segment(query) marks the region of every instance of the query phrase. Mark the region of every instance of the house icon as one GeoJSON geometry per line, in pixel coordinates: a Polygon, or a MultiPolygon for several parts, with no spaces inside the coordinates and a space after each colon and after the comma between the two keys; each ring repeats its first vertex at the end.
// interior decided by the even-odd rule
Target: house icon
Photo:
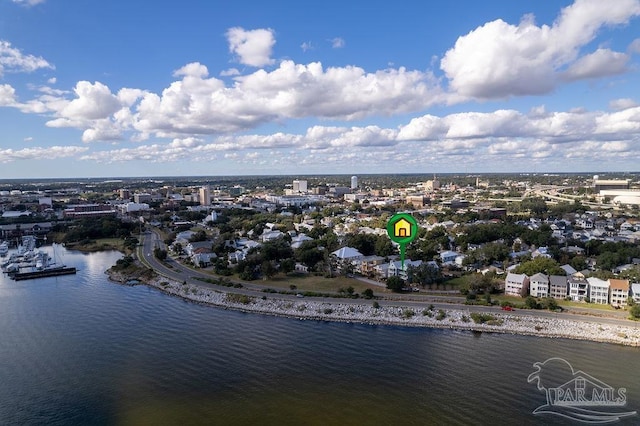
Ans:
{"type": "Polygon", "coordinates": [[[394,223],[394,236],[397,238],[404,238],[412,236],[411,224],[407,219],[401,218],[394,223]]]}

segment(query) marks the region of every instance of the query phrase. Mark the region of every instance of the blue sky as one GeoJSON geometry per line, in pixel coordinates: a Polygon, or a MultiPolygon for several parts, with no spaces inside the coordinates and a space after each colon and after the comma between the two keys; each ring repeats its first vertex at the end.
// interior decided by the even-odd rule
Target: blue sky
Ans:
{"type": "Polygon", "coordinates": [[[640,0],[515,1],[507,0],[431,2],[415,1],[321,2],[275,1],[215,2],[195,0],[173,2],[57,0],[0,0],[0,178],[356,173],[608,172],[637,171],[640,158],[640,0]]]}

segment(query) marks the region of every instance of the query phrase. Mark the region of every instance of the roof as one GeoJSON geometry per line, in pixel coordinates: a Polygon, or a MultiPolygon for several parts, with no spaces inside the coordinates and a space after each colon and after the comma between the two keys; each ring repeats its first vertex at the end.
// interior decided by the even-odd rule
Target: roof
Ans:
{"type": "Polygon", "coordinates": [[[576,273],[578,271],[570,265],[568,264],[566,264],[559,267],[565,271],[567,275],[572,275],[576,273]]]}
{"type": "Polygon", "coordinates": [[[542,273],[537,273],[530,277],[530,281],[547,281],[548,283],[548,276],[542,273]]]}
{"type": "Polygon", "coordinates": [[[529,277],[525,274],[518,274],[510,272],[507,274],[506,281],[521,282],[525,282],[523,281],[529,277]]]}
{"type": "Polygon", "coordinates": [[[567,278],[566,276],[554,275],[550,275],[549,280],[551,285],[560,286],[566,286],[567,284],[567,278]]]}
{"type": "Polygon", "coordinates": [[[628,280],[616,279],[609,279],[610,287],[612,289],[622,290],[627,291],[629,290],[629,282],[628,280]]]}
{"type": "Polygon", "coordinates": [[[349,259],[354,258],[361,257],[364,255],[354,248],[348,247],[344,247],[332,252],[332,254],[340,259],[349,259]]]}
{"type": "Polygon", "coordinates": [[[593,287],[609,287],[609,282],[595,277],[588,277],[587,280],[590,286],[593,287]]]}

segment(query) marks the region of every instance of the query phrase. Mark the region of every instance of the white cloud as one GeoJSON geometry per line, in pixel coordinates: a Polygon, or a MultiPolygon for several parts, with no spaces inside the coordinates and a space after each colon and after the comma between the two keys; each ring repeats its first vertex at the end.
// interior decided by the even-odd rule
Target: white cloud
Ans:
{"type": "Polygon", "coordinates": [[[238,62],[250,66],[259,67],[273,64],[275,61],[271,57],[273,47],[275,43],[275,39],[273,30],[269,29],[246,30],[240,27],[229,28],[226,34],[228,40],[230,52],[236,55],[238,62]]]}
{"type": "Polygon", "coordinates": [[[229,69],[221,71],[219,75],[223,77],[233,76],[240,75],[240,71],[238,69],[234,68],[229,68],[229,69]]]}
{"type": "MultiPolygon", "coordinates": [[[[640,14],[640,2],[636,0],[622,0],[614,2],[603,2],[599,0],[577,0],[574,4],[563,9],[552,26],[545,25],[537,26],[530,15],[524,17],[518,25],[512,25],[500,20],[490,22],[457,39],[454,47],[447,52],[441,61],[441,68],[448,78],[452,90],[464,96],[479,98],[501,98],[511,96],[547,93],[554,89],[564,68],[571,67],[580,56],[580,50],[595,38],[599,29],[606,25],[625,24],[632,18],[640,14]]],[[[590,72],[580,75],[575,69],[568,75],[574,78],[589,78],[606,75],[606,71],[619,74],[623,57],[614,55],[612,51],[605,51],[583,59],[590,67],[590,72]],[[606,56],[615,58],[616,62],[612,68],[604,67],[601,61],[606,56]]]]}
{"type": "Polygon", "coordinates": [[[57,82],[57,78],[55,77],[51,77],[53,78],[49,78],[47,81],[48,84],[55,84],[57,82]]]}
{"type": "Polygon", "coordinates": [[[300,47],[303,51],[304,52],[308,51],[309,50],[313,49],[312,43],[309,41],[307,42],[303,42],[300,47]]]}
{"type": "Polygon", "coordinates": [[[604,77],[610,75],[620,74],[626,71],[626,66],[629,59],[628,55],[619,52],[615,52],[608,49],[599,49],[592,53],[584,56],[575,61],[563,75],[563,77],[569,80],[575,80],[604,77]]]}
{"type": "Polygon", "coordinates": [[[629,53],[633,53],[640,54],[640,38],[633,40],[628,47],[628,49],[627,49],[629,53]]]}
{"type": "Polygon", "coordinates": [[[88,148],[75,146],[52,146],[50,147],[33,147],[16,150],[12,149],[0,149],[0,163],[8,163],[23,160],[53,160],[63,158],[73,157],[83,152],[87,151],[88,148]]]}
{"type": "Polygon", "coordinates": [[[76,85],[74,91],[77,97],[70,102],[64,109],[59,112],[61,116],[73,121],[78,120],[95,120],[107,118],[114,113],[120,108],[120,103],[107,86],[99,82],[91,83],[87,81],[79,81],[76,85]]]}
{"type": "Polygon", "coordinates": [[[41,57],[37,57],[32,55],[25,55],[20,50],[13,47],[8,41],[0,40],[0,77],[6,72],[31,72],[43,68],[53,69],[55,67],[41,57]]]}
{"type": "Polygon", "coordinates": [[[628,98],[620,98],[622,99],[618,99],[610,101],[609,104],[610,109],[617,111],[635,107],[639,104],[632,99],[628,98]]]}
{"type": "Polygon", "coordinates": [[[340,37],[336,37],[330,40],[333,48],[343,48],[345,45],[346,44],[344,39],[340,37]]]}
{"type": "Polygon", "coordinates": [[[21,5],[30,6],[34,6],[45,2],[47,0],[12,0],[13,2],[21,5]]]}
{"type": "Polygon", "coordinates": [[[0,84],[0,106],[12,106],[16,104],[15,89],[11,85],[7,84],[0,84]]]}

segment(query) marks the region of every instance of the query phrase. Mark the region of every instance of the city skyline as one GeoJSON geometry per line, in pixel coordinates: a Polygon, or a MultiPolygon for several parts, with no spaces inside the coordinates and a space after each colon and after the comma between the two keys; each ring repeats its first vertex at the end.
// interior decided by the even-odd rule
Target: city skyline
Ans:
{"type": "Polygon", "coordinates": [[[405,173],[616,172],[637,171],[640,136],[640,43],[640,0],[621,0],[611,3],[594,0],[535,2],[488,1],[481,4],[467,0],[443,4],[368,2],[366,7],[333,1],[310,5],[287,1],[216,5],[196,0],[150,8],[142,1],[94,3],[46,0],[0,0],[0,179],[123,176],[274,175],[405,173]]]}

